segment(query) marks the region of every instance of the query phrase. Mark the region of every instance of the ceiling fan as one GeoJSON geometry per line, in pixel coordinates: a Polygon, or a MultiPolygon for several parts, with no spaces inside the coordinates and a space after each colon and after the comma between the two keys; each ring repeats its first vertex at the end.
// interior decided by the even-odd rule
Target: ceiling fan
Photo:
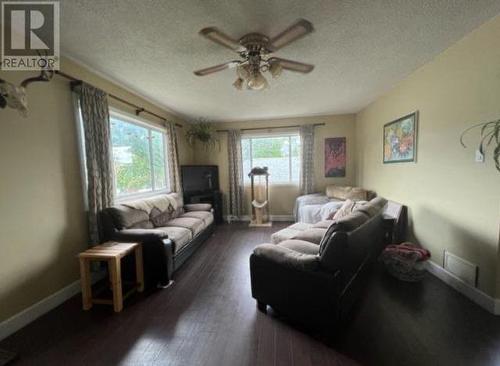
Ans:
{"type": "Polygon", "coordinates": [[[270,57],[271,54],[314,31],[313,24],[304,19],[299,19],[284,31],[272,38],[259,33],[250,33],[245,35],[238,40],[233,39],[215,27],[210,27],[202,29],[199,34],[212,41],[230,49],[238,53],[242,60],[235,60],[214,66],[194,71],[194,75],[203,76],[231,68],[236,68],[237,80],[232,84],[236,89],[241,90],[245,88],[253,90],[261,90],[268,87],[268,82],[262,73],[269,72],[273,78],[278,78],[283,70],[287,70],[307,74],[313,70],[314,65],[307,64],[277,57],[270,57]]]}

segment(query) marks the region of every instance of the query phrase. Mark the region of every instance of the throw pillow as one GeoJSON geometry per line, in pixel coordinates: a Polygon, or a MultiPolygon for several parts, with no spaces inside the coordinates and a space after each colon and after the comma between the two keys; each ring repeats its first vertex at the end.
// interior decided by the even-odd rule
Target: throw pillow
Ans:
{"type": "Polygon", "coordinates": [[[355,202],[349,199],[347,199],[339,210],[337,211],[336,212],[332,218],[334,220],[338,220],[350,214],[353,210],[356,204],[355,202]]]}
{"type": "Polygon", "coordinates": [[[336,210],[332,212],[328,215],[327,220],[333,220],[333,219],[335,215],[338,211],[339,210],[336,210]]]}
{"type": "Polygon", "coordinates": [[[157,208],[156,207],[152,209],[150,216],[150,218],[152,222],[155,227],[162,227],[166,226],[168,222],[172,219],[173,214],[175,211],[172,205],[173,204],[169,204],[166,210],[162,212],[157,208]]]}
{"type": "Polygon", "coordinates": [[[349,192],[348,194],[348,198],[353,200],[360,201],[366,201],[367,199],[367,191],[361,188],[357,187],[353,187],[349,192]]]}

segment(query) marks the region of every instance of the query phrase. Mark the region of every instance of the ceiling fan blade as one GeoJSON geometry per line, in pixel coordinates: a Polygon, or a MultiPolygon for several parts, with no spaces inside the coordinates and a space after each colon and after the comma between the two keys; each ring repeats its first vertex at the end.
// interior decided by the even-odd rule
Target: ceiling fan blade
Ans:
{"type": "Polygon", "coordinates": [[[281,33],[271,39],[269,48],[273,51],[279,50],[280,49],[294,41],[297,40],[314,31],[312,23],[304,19],[300,19],[281,33]]]}
{"type": "Polygon", "coordinates": [[[314,68],[314,65],[299,62],[280,58],[274,57],[273,57],[268,60],[269,64],[275,63],[279,63],[283,69],[291,71],[303,73],[307,73],[311,72],[314,68]]]}
{"type": "Polygon", "coordinates": [[[212,41],[221,45],[234,51],[239,52],[245,51],[245,47],[244,47],[237,41],[227,35],[215,27],[202,28],[199,32],[199,34],[212,41]]]}
{"type": "Polygon", "coordinates": [[[238,61],[231,61],[229,62],[210,67],[194,71],[194,74],[198,76],[203,76],[217,72],[230,68],[235,67],[241,63],[238,61]]]}

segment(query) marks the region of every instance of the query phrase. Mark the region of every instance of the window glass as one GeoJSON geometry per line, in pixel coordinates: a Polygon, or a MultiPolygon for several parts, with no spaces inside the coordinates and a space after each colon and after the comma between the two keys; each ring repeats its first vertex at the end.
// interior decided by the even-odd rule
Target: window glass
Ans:
{"type": "Polygon", "coordinates": [[[286,135],[259,137],[244,137],[242,140],[242,149],[244,176],[246,182],[250,182],[248,175],[249,171],[254,167],[268,167],[270,175],[269,179],[270,183],[298,183],[300,172],[300,137],[295,134],[293,135],[286,135]]]}
{"type": "Polygon", "coordinates": [[[115,189],[116,197],[159,191],[167,189],[166,159],[165,152],[165,137],[164,133],[158,130],[127,121],[115,116],[110,117],[111,127],[111,133],[113,160],[115,177],[115,189]]]}

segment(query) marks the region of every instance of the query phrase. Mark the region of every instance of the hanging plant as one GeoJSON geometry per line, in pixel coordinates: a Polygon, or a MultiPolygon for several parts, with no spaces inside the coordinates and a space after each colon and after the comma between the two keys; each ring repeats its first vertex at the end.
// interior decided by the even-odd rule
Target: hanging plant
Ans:
{"type": "Polygon", "coordinates": [[[492,144],[496,147],[493,150],[493,158],[495,162],[496,168],[500,173],[500,119],[493,121],[480,123],[472,126],[463,131],[460,138],[460,142],[464,148],[467,148],[463,140],[464,136],[470,131],[477,128],[481,128],[480,141],[478,149],[483,156],[485,152],[485,148],[492,144]]]}
{"type": "Polygon", "coordinates": [[[213,149],[217,144],[220,150],[220,141],[217,133],[213,126],[210,122],[203,120],[199,120],[192,124],[186,133],[187,140],[190,145],[193,146],[195,145],[196,141],[199,141],[204,147],[206,151],[213,149]]]}

